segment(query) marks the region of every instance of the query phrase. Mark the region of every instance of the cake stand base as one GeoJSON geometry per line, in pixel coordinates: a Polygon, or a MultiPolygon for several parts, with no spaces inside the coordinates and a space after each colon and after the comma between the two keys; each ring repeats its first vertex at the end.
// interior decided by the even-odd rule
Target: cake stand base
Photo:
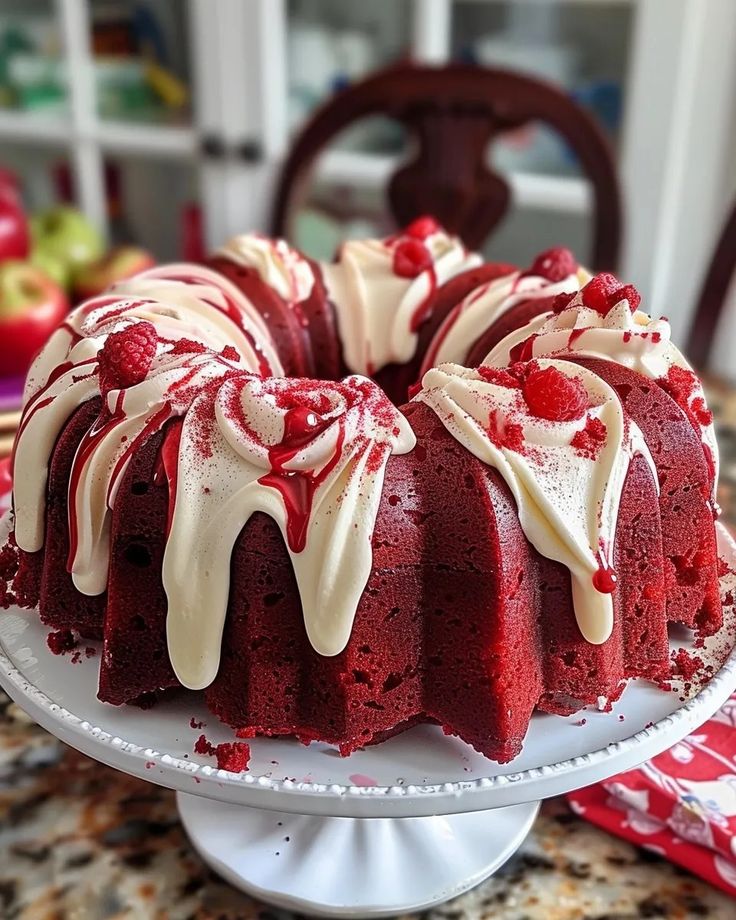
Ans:
{"type": "Polygon", "coordinates": [[[458,896],[491,875],[518,849],[530,830],[540,805],[536,802],[456,815],[409,818],[351,818],[306,816],[227,804],[180,792],[177,797],[179,813],[190,840],[205,862],[234,886],[270,904],[304,914],[337,917],[382,917],[427,908],[458,896]]]}

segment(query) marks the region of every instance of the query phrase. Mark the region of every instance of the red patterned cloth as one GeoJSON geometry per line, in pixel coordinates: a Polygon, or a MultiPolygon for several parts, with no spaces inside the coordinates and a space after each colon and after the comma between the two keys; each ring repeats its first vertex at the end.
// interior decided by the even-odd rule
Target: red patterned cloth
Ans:
{"type": "Polygon", "coordinates": [[[569,794],[568,799],[573,811],[600,827],[677,863],[736,897],[736,694],[734,694],[712,719],[672,748],[637,768],[619,774],[606,781],[569,794]]]}

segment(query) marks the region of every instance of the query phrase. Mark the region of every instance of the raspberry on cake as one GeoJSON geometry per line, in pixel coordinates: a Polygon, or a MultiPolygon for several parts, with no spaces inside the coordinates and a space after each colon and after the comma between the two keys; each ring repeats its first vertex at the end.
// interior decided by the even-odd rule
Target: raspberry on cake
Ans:
{"type": "MultiPolygon", "coordinates": [[[[315,263],[283,241],[247,234],[232,240],[205,265],[177,264],[148,270],[72,311],[30,370],[13,459],[13,532],[0,550],[0,603],[37,607],[53,650],[66,651],[77,636],[102,639],[98,697],[109,704],[153,705],[163,690],[203,691],[208,708],[242,738],[281,735],[333,744],[345,755],[429,719],[501,763],[517,756],[535,709],[563,715],[620,695],[629,676],[665,682],[670,672],[667,626],[676,621],[711,636],[721,625],[714,515],[718,457],[711,417],[698,378],[671,341],[669,324],[641,313],[637,291],[607,273],[591,279],[566,249],[547,250],[525,270],[499,263],[484,263],[428,216],[387,239],[346,242],[333,263],[315,263]]],[[[247,769],[250,751],[241,740],[214,746],[201,734],[194,749],[234,773],[247,769]]]]}

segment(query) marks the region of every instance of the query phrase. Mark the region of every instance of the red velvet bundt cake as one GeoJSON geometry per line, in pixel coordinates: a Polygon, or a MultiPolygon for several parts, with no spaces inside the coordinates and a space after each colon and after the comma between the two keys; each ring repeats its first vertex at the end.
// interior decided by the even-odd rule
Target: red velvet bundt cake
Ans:
{"type": "Polygon", "coordinates": [[[617,697],[629,676],[663,680],[669,674],[667,624],[676,621],[710,635],[721,627],[714,520],[717,448],[699,381],[669,339],[669,325],[638,312],[639,295],[609,274],[590,279],[565,249],[543,253],[528,271],[481,261],[427,217],[393,238],[345,243],[333,264],[314,263],[281,241],[238,236],[205,265],[171,265],[147,271],[75,309],[41,353],[29,373],[15,450],[12,532],[2,556],[10,593],[52,628],[103,640],[98,697],[114,705],[148,699],[171,687],[205,691],[209,708],[243,736],[280,734],[335,743],[345,754],[422,721],[433,720],[492,759],[508,761],[519,752],[534,708],[563,714],[617,697]]]}

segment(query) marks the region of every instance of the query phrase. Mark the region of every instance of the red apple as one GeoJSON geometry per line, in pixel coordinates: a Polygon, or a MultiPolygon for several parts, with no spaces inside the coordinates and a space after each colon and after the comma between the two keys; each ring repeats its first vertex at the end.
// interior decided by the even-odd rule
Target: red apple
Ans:
{"type": "Polygon", "coordinates": [[[79,302],[102,293],[115,283],[129,278],[155,265],[155,261],[152,255],[144,249],[130,245],[122,245],[110,249],[102,258],[80,267],[74,275],[73,286],[75,301],[79,302]]]}
{"type": "Polygon", "coordinates": [[[30,239],[28,222],[22,204],[20,196],[14,177],[5,170],[0,170],[0,262],[9,259],[24,259],[28,254],[30,247],[30,239]]]}
{"type": "Polygon", "coordinates": [[[8,260],[0,264],[0,376],[19,376],[27,371],[33,358],[68,312],[69,305],[64,290],[41,271],[29,263],[15,260],[8,260]]]}

